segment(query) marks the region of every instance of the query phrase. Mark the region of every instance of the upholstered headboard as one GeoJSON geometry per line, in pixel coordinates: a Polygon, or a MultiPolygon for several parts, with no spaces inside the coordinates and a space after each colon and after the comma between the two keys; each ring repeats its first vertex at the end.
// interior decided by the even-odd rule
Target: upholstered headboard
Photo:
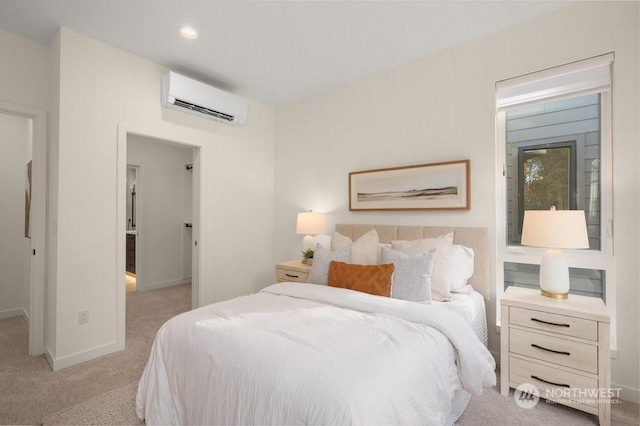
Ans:
{"type": "Polygon", "coordinates": [[[412,240],[436,237],[454,231],[454,243],[474,249],[474,273],[468,282],[472,285],[475,290],[482,294],[485,300],[489,300],[490,289],[489,276],[489,240],[487,228],[463,227],[406,226],[351,224],[336,224],[335,231],[350,238],[354,241],[372,229],[375,229],[379,236],[380,243],[389,243],[393,240],[412,240]]]}

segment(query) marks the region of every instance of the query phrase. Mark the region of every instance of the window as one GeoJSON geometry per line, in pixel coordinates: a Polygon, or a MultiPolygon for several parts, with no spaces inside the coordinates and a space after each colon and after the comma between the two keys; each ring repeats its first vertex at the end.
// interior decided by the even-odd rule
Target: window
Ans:
{"type": "Polygon", "coordinates": [[[506,111],[506,148],[508,204],[508,244],[519,246],[524,210],[546,210],[553,206],[560,210],[585,210],[589,223],[590,249],[599,249],[600,229],[599,165],[600,161],[600,94],[593,94],[578,97],[547,102],[533,106],[514,108],[506,111]]]}
{"type": "Polygon", "coordinates": [[[512,285],[538,288],[539,260],[545,249],[524,246],[520,244],[524,211],[546,209],[554,206],[560,210],[585,210],[590,246],[588,250],[564,250],[570,267],[571,293],[603,298],[613,314],[615,310],[615,283],[612,247],[612,200],[610,114],[610,79],[613,54],[608,54],[497,83],[497,145],[498,161],[503,165],[498,177],[497,200],[497,283],[496,293],[499,298],[506,287],[512,285]]]}

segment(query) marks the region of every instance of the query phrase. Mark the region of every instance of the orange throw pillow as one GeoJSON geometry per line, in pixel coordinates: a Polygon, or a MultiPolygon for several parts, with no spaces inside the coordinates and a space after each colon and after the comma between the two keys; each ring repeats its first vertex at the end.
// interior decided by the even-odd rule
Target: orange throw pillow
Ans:
{"type": "Polygon", "coordinates": [[[394,264],[361,265],[357,264],[352,264],[336,261],[331,261],[328,278],[328,285],[330,286],[354,290],[380,296],[391,297],[392,277],[394,270],[394,264]]]}

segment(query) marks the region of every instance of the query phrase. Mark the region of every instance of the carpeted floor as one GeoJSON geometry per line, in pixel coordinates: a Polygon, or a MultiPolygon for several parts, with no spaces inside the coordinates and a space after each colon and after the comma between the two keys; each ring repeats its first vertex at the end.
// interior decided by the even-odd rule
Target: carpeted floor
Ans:
{"type": "Polygon", "coordinates": [[[0,321],[0,424],[41,424],[47,416],[138,381],[147,362],[153,340],[158,329],[167,319],[190,309],[191,297],[190,284],[150,291],[127,293],[126,349],[121,351],[53,373],[43,356],[28,357],[28,328],[21,316],[0,321]]]}
{"type": "MultiPolygon", "coordinates": [[[[497,425],[540,426],[547,425],[578,426],[598,425],[597,417],[563,406],[550,404],[541,400],[535,408],[526,410],[518,407],[513,398],[513,389],[509,398],[501,396],[498,387],[486,389],[483,395],[473,396],[468,407],[458,423],[459,426],[497,425]]],[[[46,419],[45,426],[64,425],[138,425],[145,424],[136,418],[134,403],[137,381],[126,386],[55,414],[46,419]]],[[[612,425],[639,425],[639,405],[622,401],[612,406],[612,425]]]]}

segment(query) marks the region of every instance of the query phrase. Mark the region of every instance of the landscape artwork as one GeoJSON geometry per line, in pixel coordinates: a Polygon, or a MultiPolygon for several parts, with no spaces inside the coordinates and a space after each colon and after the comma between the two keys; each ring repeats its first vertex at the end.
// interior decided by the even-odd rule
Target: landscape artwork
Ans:
{"type": "Polygon", "coordinates": [[[349,174],[350,211],[362,210],[470,210],[469,174],[470,160],[460,160],[447,162],[353,172],[349,174]]]}

